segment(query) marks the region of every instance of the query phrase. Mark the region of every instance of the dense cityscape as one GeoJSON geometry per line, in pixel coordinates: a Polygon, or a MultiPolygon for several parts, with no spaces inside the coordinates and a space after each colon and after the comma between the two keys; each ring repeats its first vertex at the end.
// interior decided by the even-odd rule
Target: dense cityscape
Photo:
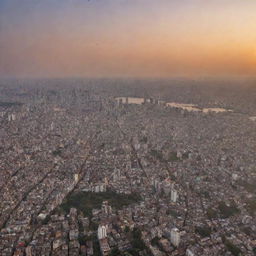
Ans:
{"type": "Polygon", "coordinates": [[[175,255],[197,256],[202,255],[256,255],[256,224],[255,220],[256,206],[256,169],[255,160],[256,130],[254,97],[256,92],[253,86],[245,95],[243,87],[233,85],[234,95],[226,90],[226,85],[204,87],[203,82],[155,81],[132,80],[127,82],[104,80],[66,80],[14,81],[2,80],[0,87],[0,250],[0,256],[26,256],[39,255],[43,256],[108,255],[156,256],[175,255]],[[244,101],[237,100],[242,94],[244,101]]]}

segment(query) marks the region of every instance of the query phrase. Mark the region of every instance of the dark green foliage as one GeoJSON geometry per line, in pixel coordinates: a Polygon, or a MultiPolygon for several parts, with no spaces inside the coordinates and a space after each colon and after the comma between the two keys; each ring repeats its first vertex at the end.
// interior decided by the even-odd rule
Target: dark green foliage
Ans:
{"type": "Polygon", "coordinates": [[[150,152],[151,155],[156,158],[160,161],[164,161],[162,152],[161,152],[157,150],[152,149],[150,152]]]}
{"type": "Polygon", "coordinates": [[[181,160],[177,157],[177,153],[175,152],[171,152],[168,156],[168,161],[171,162],[178,161],[181,160]]]}
{"type": "Polygon", "coordinates": [[[120,256],[121,254],[121,253],[117,247],[116,247],[112,249],[109,255],[110,256],[120,256]]]}
{"type": "Polygon", "coordinates": [[[100,250],[100,246],[98,241],[96,238],[93,242],[93,255],[96,256],[101,256],[102,255],[100,250]]]}
{"type": "Polygon", "coordinates": [[[210,195],[208,191],[203,191],[202,194],[205,198],[210,199],[210,195]]]}
{"type": "Polygon", "coordinates": [[[207,226],[199,226],[195,228],[195,232],[197,233],[202,237],[209,237],[211,234],[211,229],[207,226]]]}
{"type": "Polygon", "coordinates": [[[53,156],[60,156],[62,152],[62,150],[61,149],[57,149],[52,152],[53,156]]]}
{"type": "Polygon", "coordinates": [[[140,256],[140,250],[132,248],[132,249],[129,250],[128,253],[133,256],[140,256]]]}
{"type": "Polygon", "coordinates": [[[256,211],[256,198],[251,198],[253,199],[249,199],[246,204],[247,208],[251,215],[254,215],[256,211]]]}
{"type": "Polygon", "coordinates": [[[228,251],[229,251],[235,256],[243,255],[241,253],[241,250],[230,241],[224,237],[223,238],[223,242],[225,245],[228,251]]]}
{"type": "Polygon", "coordinates": [[[177,153],[175,152],[170,152],[167,157],[166,160],[164,157],[162,152],[158,150],[152,149],[150,152],[150,154],[161,162],[172,162],[181,160],[177,157],[177,153]]]}
{"type": "Polygon", "coordinates": [[[86,236],[79,234],[78,240],[80,245],[86,245],[86,236]]]}
{"type": "Polygon", "coordinates": [[[157,237],[154,237],[151,241],[151,245],[154,246],[158,246],[159,240],[161,240],[157,237]]]}
{"type": "Polygon", "coordinates": [[[222,218],[228,218],[240,212],[239,211],[239,210],[236,205],[235,202],[232,202],[230,206],[227,206],[224,201],[220,202],[218,206],[220,213],[220,214],[222,218]]]}
{"type": "Polygon", "coordinates": [[[250,227],[242,227],[241,230],[243,232],[247,235],[250,236],[252,235],[252,231],[250,227]]]}
{"type": "Polygon", "coordinates": [[[127,233],[130,231],[130,230],[129,226],[125,226],[124,232],[127,233]]]}
{"type": "Polygon", "coordinates": [[[188,159],[189,157],[189,152],[185,152],[182,156],[183,159],[188,159]]]}
{"type": "Polygon", "coordinates": [[[146,246],[141,237],[141,232],[138,228],[134,228],[132,232],[131,233],[132,237],[132,241],[131,243],[133,248],[130,250],[129,251],[130,254],[134,256],[138,256],[140,251],[144,250],[145,248],[146,250],[146,246]]]}
{"type": "Polygon", "coordinates": [[[128,252],[125,252],[119,255],[126,256],[134,256],[128,252]]]}
{"type": "Polygon", "coordinates": [[[146,143],[148,142],[148,138],[145,136],[144,135],[141,139],[141,142],[146,143]]]}
{"type": "Polygon", "coordinates": [[[180,215],[178,212],[173,209],[168,209],[167,212],[168,215],[172,215],[174,217],[179,217],[180,215]]]}
{"type": "Polygon", "coordinates": [[[254,180],[253,180],[249,183],[245,181],[240,181],[242,180],[238,181],[238,185],[239,185],[245,188],[246,191],[250,193],[255,193],[256,191],[256,181],[254,180]]]}
{"type": "Polygon", "coordinates": [[[46,217],[42,222],[43,225],[47,225],[51,218],[50,219],[50,215],[47,215],[46,217]]]}
{"type": "Polygon", "coordinates": [[[92,217],[92,209],[101,207],[103,201],[108,200],[111,206],[117,208],[115,209],[119,209],[123,207],[139,201],[140,201],[141,197],[137,194],[126,195],[124,194],[118,194],[112,191],[109,191],[100,193],[86,192],[77,192],[70,195],[69,195],[60,207],[64,212],[69,213],[69,212],[71,208],[75,208],[82,212],[86,216],[92,217]]]}
{"type": "Polygon", "coordinates": [[[90,221],[89,228],[91,230],[96,231],[98,228],[98,224],[92,221],[90,221]]]}
{"type": "Polygon", "coordinates": [[[208,208],[206,213],[208,218],[210,219],[214,219],[218,217],[218,215],[217,211],[211,208],[208,208]]]}

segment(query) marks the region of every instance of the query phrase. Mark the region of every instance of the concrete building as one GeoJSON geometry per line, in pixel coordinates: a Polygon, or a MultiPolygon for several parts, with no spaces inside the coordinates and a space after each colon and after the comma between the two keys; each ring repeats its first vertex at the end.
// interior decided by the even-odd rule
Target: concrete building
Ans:
{"type": "Polygon", "coordinates": [[[180,232],[177,228],[173,228],[171,231],[171,243],[176,247],[178,247],[180,243],[180,232]]]}
{"type": "Polygon", "coordinates": [[[175,203],[176,203],[178,195],[177,190],[173,189],[171,191],[171,201],[175,203]]]}
{"type": "Polygon", "coordinates": [[[101,225],[99,225],[97,233],[98,237],[99,240],[107,237],[107,226],[101,225]]]}
{"type": "Polygon", "coordinates": [[[8,117],[8,121],[15,121],[16,119],[16,115],[14,114],[9,114],[8,117]]]}
{"type": "Polygon", "coordinates": [[[110,250],[111,250],[107,240],[106,238],[104,239],[102,239],[99,241],[101,253],[103,256],[105,256],[109,255],[110,250]]]}
{"type": "Polygon", "coordinates": [[[189,249],[187,249],[186,252],[186,256],[194,256],[195,254],[189,249]]]}
{"type": "Polygon", "coordinates": [[[121,174],[119,169],[115,169],[113,175],[113,181],[116,182],[120,179],[121,174]]]}
{"type": "Polygon", "coordinates": [[[79,180],[79,174],[74,174],[74,179],[76,184],[79,180]]]}
{"type": "Polygon", "coordinates": [[[103,201],[102,206],[102,212],[103,212],[108,215],[112,214],[112,208],[109,204],[108,201],[103,201]]]}

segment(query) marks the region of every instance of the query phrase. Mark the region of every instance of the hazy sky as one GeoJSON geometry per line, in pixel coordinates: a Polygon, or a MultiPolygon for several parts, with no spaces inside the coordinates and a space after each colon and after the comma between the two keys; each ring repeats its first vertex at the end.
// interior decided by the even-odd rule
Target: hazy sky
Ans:
{"type": "Polygon", "coordinates": [[[0,76],[46,77],[81,76],[141,76],[214,75],[256,75],[256,0],[88,0],[0,0],[0,76]]]}

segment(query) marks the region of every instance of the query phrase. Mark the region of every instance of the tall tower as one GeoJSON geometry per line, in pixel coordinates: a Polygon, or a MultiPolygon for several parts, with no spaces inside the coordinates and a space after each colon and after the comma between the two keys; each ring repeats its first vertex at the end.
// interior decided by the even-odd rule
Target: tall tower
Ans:
{"type": "Polygon", "coordinates": [[[74,174],[74,179],[76,184],[79,180],[79,174],[75,173],[77,174],[74,174]]]}
{"type": "Polygon", "coordinates": [[[177,228],[173,228],[171,231],[171,243],[176,247],[178,247],[180,243],[180,233],[178,229],[177,228]]]}
{"type": "Polygon", "coordinates": [[[171,189],[171,201],[175,203],[176,203],[178,194],[177,195],[177,190],[173,189],[171,189]]]}
{"type": "Polygon", "coordinates": [[[99,225],[98,230],[98,235],[97,233],[98,237],[99,240],[107,237],[107,226],[101,225],[99,225]]]}

